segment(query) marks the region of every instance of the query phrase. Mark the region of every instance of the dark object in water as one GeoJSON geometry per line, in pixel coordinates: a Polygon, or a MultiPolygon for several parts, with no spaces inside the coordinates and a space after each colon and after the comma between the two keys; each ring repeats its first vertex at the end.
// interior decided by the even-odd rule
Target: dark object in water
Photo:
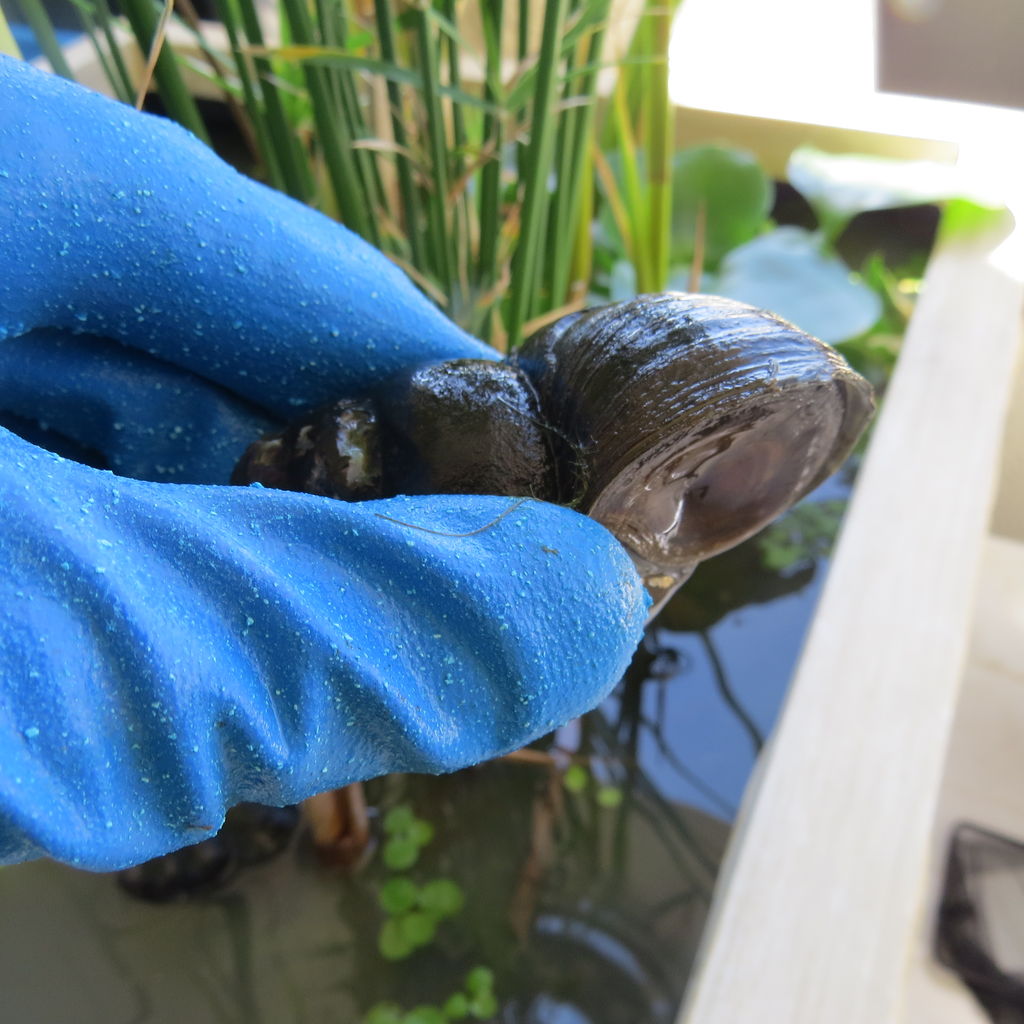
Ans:
{"type": "Polygon", "coordinates": [[[286,849],[299,824],[300,812],[298,806],[276,807],[245,803],[231,809],[220,832],[208,839],[116,873],[118,885],[131,895],[150,902],[165,903],[214,892],[226,886],[242,868],[262,863],[275,857],[286,849]]]}
{"type": "Polygon", "coordinates": [[[461,360],[427,364],[388,382],[372,402],[346,402],[318,410],[248,448],[232,475],[232,484],[258,483],[355,500],[405,493],[470,493],[523,495],[572,506],[607,526],[627,548],[659,608],[700,561],[729,548],[761,529],[830,475],[848,455],[873,411],[872,389],[834,350],[771,314],[729,299],[667,292],[566,316],[537,334],[507,361],[461,360]]]}
{"type": "Polygon", "coordinates": [[[1024,1020],[1024,906],[1024,844],[966,823],[957,826],[950,844],[944,885],[937,920],[936,957],[959,975],[995,1024],[1021,1024],[1024,1020]]]}

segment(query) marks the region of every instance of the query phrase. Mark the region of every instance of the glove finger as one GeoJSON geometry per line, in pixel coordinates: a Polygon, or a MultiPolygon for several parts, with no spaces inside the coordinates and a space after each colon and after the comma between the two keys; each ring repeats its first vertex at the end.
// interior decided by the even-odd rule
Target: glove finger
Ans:
{"type": "Polygon", "coordinates": [[[0,343],[0,424],[60,454],[109,469],[122,476],[173,483],[226,483],[239,456],[254,439],[281,428],[281,423],[248,402],[197,375],[107,339],[50,330],[37,330],[0,343]],[[45,424],[45,433],[32,434],[32,423],[45,424]]]}
{"type": "Polygon", "coordinates": [[[236,173],[189,133],[168,120],[143,114],[16,60],[0,56],[0,236],[4,241],[0,294],[0,339],[45,326],[110,338],[193,371],[234,391],[282,418],[340,395],[364,392],[409,364],[444,358],[498,358],[494,351],[466,335],[425,298],[393,263],[352,233],[309,208],[236,173]]]}
{"type": "Polygon", "coordinates": [[[353,504],[259,488],[168,486],[125,479],[62,460],[5,433],[0,448],[0,499],[5,517],[0,553],[6,567],[0,592],[0,863],[46,854],[93,870],[121,867],[204,838],[221,825],[225,808],[242,800],[286,804],[323,790],[392,771],[445,772],[512,750],[597,704],[620,677],[641,634],[648,599],[623,548],[597,523],[564,508],[503,498],[432,496],[353,504]]]}

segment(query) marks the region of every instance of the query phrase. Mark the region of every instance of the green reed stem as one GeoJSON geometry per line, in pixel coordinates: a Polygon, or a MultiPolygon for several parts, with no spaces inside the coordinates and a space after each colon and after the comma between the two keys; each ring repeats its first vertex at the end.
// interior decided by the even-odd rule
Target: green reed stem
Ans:
{"type": "Polygon", "coordinates": [[[0,9],[0,53],[13,57],[17,59],[22,59],[22,55],[2,9],[0,9]]]}
{"type": "Polygon", "coordinates": [[[519,240],[513,261],[508,323],[509,345],[512,349],[521,341],[522,329],[528,314],[535,282],[544,209],[542,202],[547,193],[548,177],[551,169],[554,144],[554,102],[558,81],[558,55],[569,0],[550,0],[546,7],[541,50],[539,55],[530,141],[525,152],[525,187],[519,240]]]}
{"type": "MultiPolygon", "coordinates": [[[[494,152],[481,170],[478,212],[479,229],[478,274],[479,287],[486,293],[497,283],[499,274],[498,247],[502,219],[501,182],[504,136],[504,128],[501,118],[488,111],[483,120],[481,145],[493,145],[494,152]]],[[[484,92],[487,100],[498,106],[503,91],[501,81],[501,29],[504,12],[503,0],[485,0],[482,9],[482,19],[486,56],[484,92]]],[[[482,327],[485,340],[489,340],[492,336],[495,305],[491,304],[485,314],[482,327]]]]}
{"type": "Polygon", "coordinates": [[[584,105],[566,109],[562,118],[566,126],[566,142],[559,166],[555,202],[554,230],[551,235],[550,250],[553,254],[550,279],[551,305],[556,307],[568,300],[576,249],[581,244],[590,247],[589,232],[583,237],[575,228],[582,214],[582,196],[592,189],[592,175],[584,172],[584,165],[588,162],[594,134],[595,92],[599,63],[611,0],[603,0],[592,13],[598,19],[586,46],[584,60],[585,74],[573,79],[571,91],[567,82],[566,98],[582,101],[584,105]]]}
{"type": "Polygon", "coordinates": [[[642,292],[664,291],[668,277],[670,245],[671,207],[672,114],[668,93],[668,49],[672,15],[663,5],[650,12],[651,61],[647,68],[649,87],[645,94],[647,166],[649,193],[647,216],[647,244],[649,248],[649,278],[639,287],[642,292]]]}
{"type": "Polygon", "coordinates": [[[447,217],[448,173],[447,159],[448,151],[439,94],[440,79],[437,47],[432,36],[428,13],[421,9],[417,14],[416,23],[417,43],[423,81],[423,101],[425,109],[430,175],[430,190],[428,196],[428,215],[433,254],[435,274],[444,293],[450,296],[453,282],[453,273],[447,217]]]}
{"type": "MultiPolygon", "coordinates": [[[[209,146],[210,140],[195,102],[184,81],[180,63],[172,45],[163,45],[156,63],[154,73],[160,97],[169,116],[180,123],[209,146]]],[[[149,52],[155,37],[163,5],[156,5],[149,0],[123,0],[121,5],[144,54],[149,52]]]]}
{"type": "Polygon", "coordinates": [[[132,102],[133,90],[131,76],[119,42],[113,29],[114,17],[107,0],[95,0],[96,18],[90,11],[89,18],[96,23],[104,38],[112,70],[107,72],[116,95],[124,102],[132,102]]]}
{"type": "MultiPolygon", "coordinates": [[[[425,255],[420,226],[419,202],[414,185],[411,160],[408,155],[409,140],[404,119],[401,89],[397,82],[389,78],[386,84],[390,110],[392,136],[399,150],[395,155],[395,163],[402,206],[402,222],[414,266],[421,268],[425,267],[425,255]]],[[[385,62],[397,66],[397,51],[393,27],[394,21],[390,0],[375,0],[376,25],[381,56],[385,62]]]]}
{"type": "Polygon", "coordinates": [[[40,0],[16,0],[43,53],[57,74],[70,80],[74,80],[74,75],[63,54],[48,13],[40,0]]]}
{"type": "MultiPolygon", "coordinates": [[[[286,183],[286,191],[295,198],[308,202],[314,194],[315,188],[312,173],[307,154],[303,152],[276,81],[271,60],[262,56],[254,56],[253,62],[262,102],[262,113],[258,116],[265,124],[265,133],[269,140],[274,161],[279,165],[281,175],[286,183]]],[[[250,46],[264,47],[264,36],[254,0],[216,0],[218,6],[226,11],[237,35],[240,26],[250,46]]]]}
{"type": "MultiPolygon", "coordinates": [[[[344,223],[365,238],[372,238],[375,229],[371,210],[367,209],[351,142],[334,100],[329,72],[324,67],[308,62],[303,62],[303,71],[312,107],[318,142],[327,170],[336,206],[344,223]]],[[[284,6],[295,43],[302,45],[316,45],[317,41],[312,18],[304,0],[284,0],[284,6]]]]}

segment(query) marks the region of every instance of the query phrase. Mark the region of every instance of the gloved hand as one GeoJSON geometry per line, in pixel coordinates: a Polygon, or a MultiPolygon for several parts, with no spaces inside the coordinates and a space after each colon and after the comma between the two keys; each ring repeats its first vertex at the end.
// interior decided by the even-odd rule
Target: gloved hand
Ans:
{"type": "Polygon", "coordinates": [[[351,504],[270,489],[220,486],[245,445],[301,408],[369,390],[408,364],[453,357],[498,358],[439,314],[389,261],[341,227],[232,171],[184,130],[0,57],[0,422],[122,475],[67,460],[0,429],[0,864],[47,855],[90,869],[116,869],[206,838],[238,801],[282,804],[389,771],[445,772],[511,750],[595,705],[619,678],[640,635],[647,600],[629,558],[603,527],[569,510],[530,501],[513,509],[509,498],[436,496],[351,504]]]}

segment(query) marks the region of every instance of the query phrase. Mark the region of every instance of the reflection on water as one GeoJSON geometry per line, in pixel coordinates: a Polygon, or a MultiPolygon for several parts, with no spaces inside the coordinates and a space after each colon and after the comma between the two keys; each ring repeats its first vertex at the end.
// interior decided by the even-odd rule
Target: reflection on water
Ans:
{"type": "MultiPolygon", "coordinates": [[[[234,1024],[358,1024],[381,1001],[395,1004],[394,1022],[425,1024],[455,1018],[441,1010],[476,965],[492,970],[502,1024],[664,1024],[673,1021],[700,937],[729,829],[755,758],[777,715],[821,583],[822,563],[797,532],[795,554],[785,566],[765,557],[765,544],[757,538],[701,567],[654,623],[625,680],[606,705],[544,741],[530,759],[503,760],[447,777],[388,777],[366,785],[368,803],[379,811],[405,804],[434,826],[434,837],[404,876],[419,884],[442,877],[456,882],[466,899],[462,910],[441,922],[433,939],[402,960],[387,961],[376,944],[385,914],[377,903],[382,885],[395,875],[379,854],[353,876],[321,869],[301,829],[281,858],[249,868],[220,892],[184,903],[149,905],[126,896],[111,876],[92,875],[44,862],[0,870],[0,975],[6,1019],[41,1024],[234,1024]]],[[[842,497],[846,485],[834,482],[808,500],[842,497]]]]}

